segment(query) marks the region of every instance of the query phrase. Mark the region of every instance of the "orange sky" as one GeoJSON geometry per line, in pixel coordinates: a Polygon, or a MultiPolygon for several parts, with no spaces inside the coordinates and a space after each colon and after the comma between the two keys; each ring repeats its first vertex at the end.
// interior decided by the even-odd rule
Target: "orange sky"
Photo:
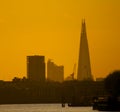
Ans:
{"type": "Polygon", "coordinates": [[[0,3],[0,53],[1,53],[0,60],[0,80],[11,80],[14,76],[21,77],[26,76],[26,56],[31,55],[45,55],[47,60],[48,58],[52,59],[56,64],[65,66],[65,77],[72,73],[74,64],[75,63],[77,64],[80,39],[81,21],[84,17],[86,21],[88,41],[90,54],[92,73],[95,77],[104,77],[110,72],[117,69],[120,69],[120,0],[1,0],[0,3]]]}

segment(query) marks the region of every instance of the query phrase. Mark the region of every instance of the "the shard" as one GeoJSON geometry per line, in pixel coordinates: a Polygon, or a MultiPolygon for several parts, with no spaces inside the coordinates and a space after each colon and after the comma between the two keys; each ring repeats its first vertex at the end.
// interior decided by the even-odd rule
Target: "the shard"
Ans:
{"type": "Polygon", "coordinates": [[[77,80],[83,81],[88,80],[93,80],[93,78],[91,72],[90,58],[89,54],[88,43],[87,38],[86,27],[85,20],[82,20],[81,36],[80,43],[79,53],[78,66],[77,76],[77,80]]]}

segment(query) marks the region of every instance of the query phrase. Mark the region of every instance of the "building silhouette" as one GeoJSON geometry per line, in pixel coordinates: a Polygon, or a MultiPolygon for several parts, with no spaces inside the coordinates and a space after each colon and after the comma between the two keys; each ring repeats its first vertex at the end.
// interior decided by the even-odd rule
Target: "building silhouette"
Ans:
{"type": "Polygon", "coordinates": [[[91,72],[90,58],[89,53],[88,45],[87,38],[86,27],[85,20],[83,20],[82,23],[81,34],[80,47],[79,52],[78,67],[77,75],[77,79],[82,81],[87,80],[93,80],[93,78],[91,72]]]}
{"type": "Polygon", "coordinates": [[[47,65],[47,79],[52,81],[63,82],[64,78],[64,66],[59,66],[55,64],[55,63],[50,60],[48,60],[47,65]]]}
{"type": "Polygon", "coordinates": [[[34,56],[27,56],[27,78],[32,81],[36,81],[45,82],[45,57],[44,56],[40,56],[36,55],[34,56]]]}

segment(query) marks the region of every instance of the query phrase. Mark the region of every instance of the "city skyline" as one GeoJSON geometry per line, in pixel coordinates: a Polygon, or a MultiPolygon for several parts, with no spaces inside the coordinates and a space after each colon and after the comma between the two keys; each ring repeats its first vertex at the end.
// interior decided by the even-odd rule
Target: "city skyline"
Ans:
{"type": "Polygon", "coordinates": [[[61,1],[51,0],[40,1],[38,0],[34,1],[30,0],[23,0],[19,1],[11,0],[5,0],[1,1],[0,14],[0,39],[1,37],[0,46],[1,57],[0,60],[0,80],[10,80],[14,77],[22,77],[27,75],[26,70],[26,56],[31,55],[44,55],[46,58],[46,62],[49,58],[54,60],[54,62],[60,65],[64,65],[65,73],[65,77],[69,76],[73,72],[73,68],[74,64],[78,64],[77,62],[78,58],[79,44],[80,40],[79,40],[81,28],[81,19],[85,18],[87,25],[87,31],[89,47],[92,73],[94,78],[101,77],[105,77],[111,72],[115,70],[120,69],[120,64],[119,60],[120,54],[119,50],[120,48],[119,44],[120,42],[120,35],[119,31],[120,27],[120,1],[116,0],[100,0],[102,1],[88,0],[81,1],[79,0],[59,0],[61,1]]]}

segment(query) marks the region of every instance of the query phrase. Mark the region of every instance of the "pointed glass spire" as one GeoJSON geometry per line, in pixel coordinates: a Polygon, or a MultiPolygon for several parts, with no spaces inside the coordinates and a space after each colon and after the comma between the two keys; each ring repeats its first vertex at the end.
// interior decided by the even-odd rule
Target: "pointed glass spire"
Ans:
{"type": "Polygon", "coordinates": [[[91,72],[90,59],[88,45],[87,36],[86,32],[86,28],[85,19],[83,19],[82,22],[81,35],[80,46],[79,53],[78,68],[77,75],[77,79],[82,81],[85,80],[93,80],[93,78],[91,72]]]}

